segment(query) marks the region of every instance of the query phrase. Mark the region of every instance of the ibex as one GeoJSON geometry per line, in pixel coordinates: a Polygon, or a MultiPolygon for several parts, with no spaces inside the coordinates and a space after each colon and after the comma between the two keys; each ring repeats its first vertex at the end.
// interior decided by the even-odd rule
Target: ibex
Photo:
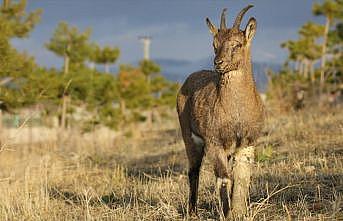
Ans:
{"type": "Polygon", "coordinates": [[[246,212],[251,173],[251,168],[254,158],[254,150],[253,146],[262,129],[264,117],[264,108],[256,88],[252,70],[250,48],[256,29],[256,19],[251,17],[244,31],[240,30],[240,24],[244,15],[253,5],[249,5],[239,12],[231,29],[226,27],[226,9],[222,10],[220,27],[218,30],[207,17],[206,21],[210,31],[213,35],[213,45],[215,54],[214,63],[215,71],[204,70],[191,74],[186,80],[178,93],[177,100],[177,110],[183,138],[189,163],[189,170],[188,174],[190,190],[189,197],[189,215],[196,215],[199,174],[203,157],[207,153],[214,164],[214,172],[217,179],[218,191],[220,198],[221,213],[225,216],[243,216],[246,212]]]}

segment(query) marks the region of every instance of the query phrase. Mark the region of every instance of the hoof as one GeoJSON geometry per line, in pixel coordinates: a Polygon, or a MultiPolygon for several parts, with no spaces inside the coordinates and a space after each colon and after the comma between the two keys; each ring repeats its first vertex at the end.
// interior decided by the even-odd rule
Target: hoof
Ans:
{"type": "Polygon", "coordinates": [[[199,220],[199,217],[197,212],[193,210],[194,211],[189,211],[188,216],[188,220],[199,220]]]}

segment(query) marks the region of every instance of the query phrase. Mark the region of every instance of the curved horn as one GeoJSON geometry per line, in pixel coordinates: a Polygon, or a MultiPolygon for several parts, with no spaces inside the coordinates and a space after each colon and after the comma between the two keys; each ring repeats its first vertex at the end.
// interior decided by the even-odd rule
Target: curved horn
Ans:
{"type": "Polygon", "coordinates": [[[243,8],[237,16],[234,23],[233,28],[234,29],[239,29],[241,22],[242,19],[245,13],[252,7],[254,6],[252,5],[248,5],[247,7],[243,8]]]}
{"type": "Polygon", "coordinates": [[[212,35],[216,35],[218,31],[216,27],[212,23],[209,19],[210,18],[206,18],[206,22],[209,29],[212,34],[212,35]]]}
{"type": "Polygon", "coordinates": [[[221,17],[221,21],[220,28],[221,29],[225,30],[226,28],[226,14],[227,8],[224,8],[222,11],[221,17]]]}

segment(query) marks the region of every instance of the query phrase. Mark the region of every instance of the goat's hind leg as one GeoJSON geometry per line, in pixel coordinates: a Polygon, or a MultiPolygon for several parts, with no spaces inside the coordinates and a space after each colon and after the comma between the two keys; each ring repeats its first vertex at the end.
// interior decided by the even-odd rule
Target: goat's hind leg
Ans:
{"type": "Polygon", "coordinates": [[[189,177],[189,215],[197,215],[197,204],[198,192],[199,178],[200,170],[204,153],[203,146],[197,146],[194,142],[190,142],[186,144],[186,150],[188,158],[189,164],[188,179],[189,177]]]}
{"type": "Polygon", "coordinates": [[[189,184],[189,202],[188,213],[190,216],[197,215],[197,204],[198,192],[199,178],[200,170],[204,154],[204,146],[203,142],[198,142],[203,140],[199,140],[195,139],[190,129],[190,127],[186,120],[184,121],[181,118],[180,122],[184,122],[185,123],[181,125],[182,134],[185,145],[188,160],[189,168],[188,172],[189,184]]]}
{"type": "Polygon", "coordinates": [[[197,201],[198,195],[199,175],[203,157],[204,155],[204,143],[201,138],[194,135],[191,130],[189,106],[189,100],[182,94],[178,94],[178,109],[180,126],[181,126],[182,135],[185,145],[189,166],[188,176],[189,180],[189,203],[188,214],[191,216],[197,214],[197,201]]]}

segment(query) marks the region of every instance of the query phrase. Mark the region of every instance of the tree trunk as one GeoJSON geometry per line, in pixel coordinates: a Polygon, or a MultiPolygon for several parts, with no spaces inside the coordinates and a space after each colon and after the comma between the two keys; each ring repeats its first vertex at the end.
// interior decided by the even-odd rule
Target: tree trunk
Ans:
{"type": "MultiPolygon", "coordinates": [[[[66,128],[66,118],[67,110],[68,96],[66,95],[66,91],[64,91],[62,97],[62,109],[60,127],[57,133],[57,146],[60,148],[64,141],[64,134],[63,136],[64,131],[66,128]]],[[[64,76],[66,76],[69,72],[69,70],[70,58],[68,54],[70,50],[70,44],[68,44],[66,48],[66,50],[64,54],[64,76]]]]}
{"type": "Polygon", "coordinates": [[[309,66],[309,62],[308,59],[304,59],[304,73],[303,73],[305,78],[308,79],[309,66]]]}
{"type": "MultiPolygon", "coordinates": [[[[65,122],[66,118],[67,102],[67,97],[65,93],[66,92],[63,92],[62,103],[62,109],[61,122],[61,126],[62,130],[65,129],[66,124],[65,122]]],[[[69,56],[65,55],[64,58],[64,73],[65,75],[68,74],[69,70],[69,56]]]]}
{"type": "Polygon", "coordinates": [[[126,124],[127,117],[126,114],[126,104],[124,99],[120,98],[120,109],[122,117],[122,119],[120,123],[120,127],[126,124]]]}
{"type": "Polygon", "coordinates": [[[313,85],[315,81],[314,70],[314,62],[313,61],[309,61],[310,76],[312,85],[313,85]]]}
{"type": "Polygon", "coordinates": [[[319,91],[320,95],[322,94],[325,81],[325,75],[324,77],[325,72],[326,58],[327,42],[328,34],[331,22],[331,20],[328,16],[326,19],[326,21],[324,33],[323,39],[322,52],[321,64],[320,73],[320,89],[319,91]]]}
{"type": "Polygon", "coordinates": [[[3,3],[3,8],[7,9],[8,8],[10,4],[10,0],[4,0],[3,3]]]}
{"type": "Polygon", "coordinates": [[[152,77],[150,73],[147,77],[148,86],[149,84],[150,86],[151,82],[152,77]]]}
{"type": "Polygon", "coordinates": [[[161,123],[161,118],[159,109],[157,107],[153,107],[155,108],[152,108],[152,119],[153,119],[152,121],[154,122],[161,123]]]}
{"type": "Polygon", "coordinates": [[[2,115],[2,111],[0,108],[0,151],[1,151],[3,140],[2,140],[4,136],[3,135],[4,131],[3,130],[3,126],[2,121],[3,123],[2,118],[3,120],[2,115]]]}
{"type": "Polygon", "coordinates": [[[61,128],[63,131],[66,127],[66,119],[68,100],[68,96],[64,95],[62,99],[63,99],[62,106],[61,124],[61,128]]]}
{"type": "Polygon", "coordinates": [[[300,71],[300,62],[298,58],[295,62],[295,71],[298,72],[300,71]]]}
{"type": "Polygon", "coordinates": [[[104,68],[105,66],[105,71],[106,73],[110,73],[110,70],[109,63],[105,63],[104,68]]]}
{"type": "Polygon", "coordinates": [[[235,162],[233,168],[233,190],[231,200],[231,210],[230,217],[234,219],[241,218],[246,214],[248,206],[249,190],[250,182],[252,171],[252,167],[254,160],[254,146],[249,146],[239,150],[235,155],[235,162]]]}
{"type": "Polygon", "coordinates": [[[120,99],[120,109],[123,116],[125,116],[126,112],[126,107],[125,100],[124,99],[120,99]]]}
{"type": "Polygon", "coordinates": [[[304,65],[302,64],[304,64],[302,59],[300,60],[299,61],[299,75],[301,75],[302,77],[304,70],[304,65]]]}
{"type": "Polygon", "coordinates": [[[71,47],[70,43],[68,43],[65,50],[64,55],[64,74],[68,74],[69,72],[69,67],[70,59],[69,55],[71,48],[71,47]]]}
{"type": "MultiPolygon", "coordinates": [[[[33,122],[32,120],[34,119],[30,118],[27,123],[29,131],[28,136],[28,146],[27,150],[28,148],[31,152],[31,150],[33,146],[33,122]]],[[[33,116],[32,110],[30,110],[30,116],[33,116]]]]}
{"type": "MultiPolygon", "coordinates": [[[[61,122],[61,129],[64,130],[66,125],[66,120],[67,102],[68,98],[64,90],[62,100],[62,105],[61,122]]],[[[64,54],[64,75],[67,75],[69,72],[69,68],[70,58],[68,54],[68,53],[70,49],[70,44],[68,44],[66,50],[66,52],[64,54]]]]}
{"type": "Polygon", "coordinates": [[[147,112],[147,116],[146,120],[147,124],[147,129],[150,130],[152,129],[152,117],[153,113],[152,110],[148,110],[147,112]]]}
{"type": "Polygon", "coordinates": [[[70,59],[68,55],[66,53],[64,56],[64,73],[65,75],[69,73],[69,67],[70,59]]]}

